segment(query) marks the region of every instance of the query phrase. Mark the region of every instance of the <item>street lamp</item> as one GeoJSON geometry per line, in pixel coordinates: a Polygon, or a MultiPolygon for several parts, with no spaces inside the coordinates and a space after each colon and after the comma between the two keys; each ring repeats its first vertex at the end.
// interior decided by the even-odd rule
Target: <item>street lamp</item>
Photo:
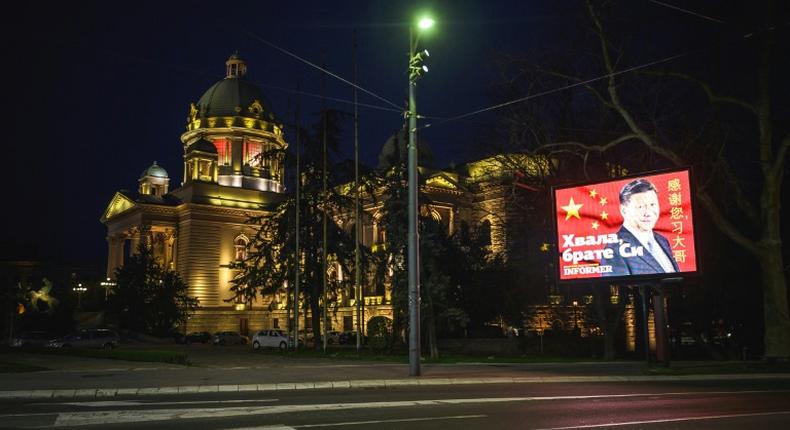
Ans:
{"type": "Polygon", "coordinates": [[[88,288],[84,287],[82,283],[78,283],[77,287],[73,287],[73,291],[77,293],[78,299],[78,309],[82,309],[81,304],[81,294],[88,290],[86,289],[88,288]]]}
{"type": "MultiPolygon", "coordinates": [[[[415,53],[419,39],[419,31],[415,39],[414,30],[410,26],[409,37],[409,91],[408,134],[409,138],[408,153],[408,271],[409,321],[409,376],[420,376],[420,314],[419,257],[418,226],[418,186],[417,179],[418,175],[416,137],[417,120],[415,90],[417,80],[423,72],[427,72],[427,67],[420,63],[429,55],[427,51],[415,53]]],[[[425,30],[431,28],[434,23],[433,19],[426,17],[419,19],[418,30],[425,30]]]]}
{"type": "Polygon", "coordinates": [[[105,301],[108,301],[109,291],[116,286],[116,282],[112,281],[111,278],[107,277],[105,281],[100,282],[100,286],[104,287],[105,289],[105,301]]]}

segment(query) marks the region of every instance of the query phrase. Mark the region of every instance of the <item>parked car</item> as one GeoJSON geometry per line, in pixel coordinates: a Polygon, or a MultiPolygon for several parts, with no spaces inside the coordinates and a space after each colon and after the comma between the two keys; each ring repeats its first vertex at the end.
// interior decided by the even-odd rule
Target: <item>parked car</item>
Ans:
{"type": "Polygon", "coordinates": [[[328,331],[327,334],[327,342],[329,345],[336,344],[340,344],[340,334],[342,334],[338,331],[328,331]]]}
{"type": "MultiPolygon", "coordinates": [[[[289,347],[293,347],[294,343],[293,338],[287,335],[286,331],[274,329],[269,329],[265,330],[261,330],[254,335],[252,339],[252,346],[255,351],[261,348],[278,348],[283,351],[289,347]]],[[[302,343],[300,340],[300,346],[302,343]]]]}
{"type": "Polygon", "coordinates": [[[192,343],[209,343],[212,339],[212,335],[208,332],[202,331],[200,332],[194,332],[190,333],[186,336],[185,341],[187,344],[192,343]]]}
{"type": "Polygon", "coordinates": [[[112,349],[118,346],[120,342],[120,336],[115,332],[108,329],[86,329],[72,333],[60,338],[52,340],[45,345],[48,347],[58,348],[81,347],[90,347],[97,348],[112,349]]]}
{"type": "Polygon", "coordinates": [[[214,334],[213,339],[213,345],[223,345],[246,344],[248,340],[245,336],[240,335],[238,332],[230,331],[222,331],[214,334]]]}
{"type": "Polygon", "coordinates": [[[18,334],[11,339],[10,344],[11,347],[21,347],[40,346],[44,346],[55,337],[49,333],[44,331],[26,331],[18,334]]]}
{"type": "MultiPolygon", "coordinates": [[[[356,345],[356,341],[357,333],[356,331],[346,331],[339,334],[339,343],[341,344],[356,345]]],[[[367,340],[366,336],[362,335],[362,343],[365,344],[367,340]]]]}

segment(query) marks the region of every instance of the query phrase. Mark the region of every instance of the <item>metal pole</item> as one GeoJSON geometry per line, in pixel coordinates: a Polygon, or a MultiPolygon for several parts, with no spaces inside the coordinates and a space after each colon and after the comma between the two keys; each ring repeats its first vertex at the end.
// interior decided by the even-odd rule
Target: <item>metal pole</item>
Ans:
{"type": "MultiPolygon", "coordinates": [[[[409,376],[420,376],[420,296],[419,273],[419,251],[417,218],[418,212],[418,184],[416,134],[416,104],[414,79],[409,69],[409,117],[408,175],[408,283],[409,289],[408,293],[409,299],[409,376]]],[[[415,49],[411,26],[410,26],[409,40],[410,44],[409,55],[409,65],[414,55],[415,49]]]]}
{"type": "Polygon", "coordinates": [[[298,352],[299,301],[300,271],[301,256],[299,238],[300,240],[300,190],[301,186],[300,165],[300,108],[299,85],[297,83],[297,100],[295,114],[295,123],[296,131],[295,135],[296,145],[296,188],[295,233],[295,277],[294,300],[294,323],[293,327],[294,335],[294,350],[298,352]]]}
{"type": "Polygon", "coordinates": [[[651,362],[651,357],[649,347],[649,338],[648,315],[648,308],[649,292],[650,286],[643,283],[640,288],[642,299],[642,314],[643,336],[643,346],[645,357],[646,362],[649,366],[651,362]]]}
{"type": "MultiPolygon", "coordinates": [[[[355,167],[355,210],[354,214],[355,236],[355,290],[357,322],[356,327],[357,334],[356,339],[356,349],[359,355],[362,345],[361,339],[362,333],[361,292],[360,249],[360,202],[359,179],[359,134],[358,125],[359,121],[358,112],[358,95],[356,85],[353,93],[354,101],[354,145],[355,167]]],[[[354,82],[357,83],[357,45],[356,30],[354,30],[353,37],[354,82]]]]}
{"type": "MultiPolygon", "coordinates": [[[[322,269],[323,291],[322,322],[322,350],[326,354],[327,344],[327,328],[328,284],[327,280],[328,260],[327,254],[328,250],[327,241],[328,237],[327,230],[327,213],[328,207],[327,184],[327,108],[323,105],[322,114],[323,118],[322,147],[323,156],[322,169],[322,193],[323,199],[322,222],[322,235],[323,239],[322,248],[322,269]]],[[[325,75],[322,81],[323,91],[325,91],[325,75]]]]}
{"type": "Polygon", "coordinates": [[[669,366],[670,358],[670,351],[667,340],[667,319],[665,303],[665,289],[661,286],[655,284],[653,299],[655,326],[656,343],[657,361],[664,366],[669,366]]]}

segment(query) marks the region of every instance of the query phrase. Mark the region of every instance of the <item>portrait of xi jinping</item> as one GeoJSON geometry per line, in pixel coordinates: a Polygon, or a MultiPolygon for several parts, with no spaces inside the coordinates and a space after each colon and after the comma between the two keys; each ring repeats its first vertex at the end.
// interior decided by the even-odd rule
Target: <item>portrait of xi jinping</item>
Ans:
{"type": "Polygon", "coordinates": [[[623,222],[617,233],[619,243],[611,244],[606,248],[612,249],[612,258],[601,260],[601,266],[610,265],[612,270],[604,273],[603,276],[620,276],[679,272],[679,266],[673,255],[668,239],[653,230],[660,216],[660,208],[658,192],[655,186],[648,180],[640,178],[626,184],[619,193],[620,211],[623,218],[623,222]]]}

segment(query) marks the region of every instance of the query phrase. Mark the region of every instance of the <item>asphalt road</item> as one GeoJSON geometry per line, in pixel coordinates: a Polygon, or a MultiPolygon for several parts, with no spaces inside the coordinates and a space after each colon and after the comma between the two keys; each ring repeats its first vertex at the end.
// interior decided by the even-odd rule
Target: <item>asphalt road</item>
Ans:
{"type": "Polygon", "coordinates": [[[405,429],[574,429],[597,428],[632,429],[741,429],[749,427],[764,430],[790,428],[790,381],[781,379],[760,381],[736,381],[617,383],[578,383],[434,386],[364,389],[301,390],[269,392],[222,393],[101,399],[85,399],[11,400],[0,403],[0,428],[53,427],[119,429],[169,429],[189,426],[190,430],[207,429],[302,428],[405,429]]]}

